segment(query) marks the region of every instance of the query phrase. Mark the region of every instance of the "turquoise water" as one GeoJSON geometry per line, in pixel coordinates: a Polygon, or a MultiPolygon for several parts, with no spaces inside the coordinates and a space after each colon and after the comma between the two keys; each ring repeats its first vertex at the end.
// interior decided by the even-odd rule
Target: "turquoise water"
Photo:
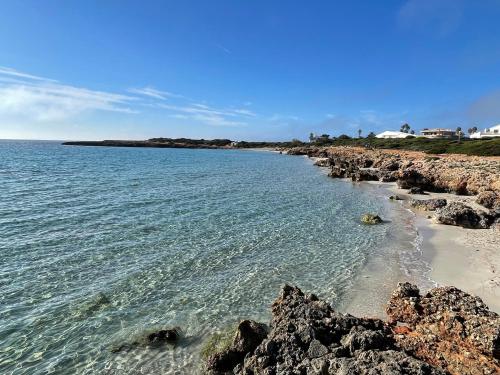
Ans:
{"type": "Polygon", "coordinates": [[[415,244],[411,215],[391,207],[378,188],[366,188],[329,178],[307,158],[253,151],[73,147],[53,142],[0,141],[0,373],[5,374],[113,374],[192,373],[200,366],[199,352],[203,339],[241,318],[269,319],[269,306],[284,282],[293,283],[343,307],[366,266],[379,258],[379,267],[393,269],[402,265],[401,256],[404,252],[414,254],[415,244]],[[137,347],[127,352],[113,353],[111,349],[131,341],[150,329],[179,326],[185,336],[179,345],[157,348],[137,347]],[[359,224],[359,217],[366,212],[377,212],[391,221],[383,225],[367,227],[359,224]]]}

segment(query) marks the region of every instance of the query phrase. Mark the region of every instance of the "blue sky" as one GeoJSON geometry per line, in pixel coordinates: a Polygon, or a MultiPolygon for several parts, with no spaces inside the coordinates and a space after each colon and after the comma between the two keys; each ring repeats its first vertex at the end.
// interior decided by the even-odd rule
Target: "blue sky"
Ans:
{"type": "Polygon", "coordinates": [[[229,138],[239,140],[278,140],[307,137],[309,132],[354,135],[360,127],[363,132],[397,129],[406,121],[415,129],[426,127],[489,126],[500,121],[500,0],[480,0],[280,1],[123,1],[55,1],[25,1],[3,1],[0,6],[0,138],[69,139],[143,139],[153,137],[229,138]]]}

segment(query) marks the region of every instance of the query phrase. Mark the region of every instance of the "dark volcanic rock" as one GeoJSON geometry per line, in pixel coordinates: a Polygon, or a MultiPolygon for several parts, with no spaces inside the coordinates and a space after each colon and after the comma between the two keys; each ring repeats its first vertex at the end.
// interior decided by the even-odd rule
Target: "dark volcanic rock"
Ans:
{"type": "Polygon", "coordinates": [[[500,373],[500,317],[495,313],[490,311],[480,298],[472,296],[453,287],[443,287],[431,289],[426,295],[421,295],[417,287],[408,283],[402,283],[393,294],[386,309],[390,322],[394,323],[398,322],[405,323],[404,327],[398,326],[394,328],[396,346],[415,357],[444,369],[451,374],[459,375],[466,374],[475,375],[500,373]]]}
{"type": "Polygon", "coordinates": [[[281,295],[273,304],[272,311],[271,331],[256,349],[242,357],[239,363],[231,362],[234,367],[220,366],[213,356],[208,361],[209,374],[330,374],[370,374],[445,375],[443,371],[411,356],[399,350],[396,346],[390,326],[378,319],[359,318],[334,312],[330,305],[313,295],[306,295],[300,289],[286,285],[283,289],[281,295]]]}
{"type": "Polygon", "coordinates": [[[436,218],[438,222],[449,225],[460,226],[466,228],[483,229],[488,228],[494,223],[494,216],[486,213],[476,211],[472,208],[460,202],[453,202],[441,208],[436,211],[436,218]]]}
{"type": "Polygon", "coordinates": [[[148,343],[154,345],[158,345],[164,343],[174,343],[178,341],[180,337],[179,331],[176,329],[167,329],[163,330],[159,330],[159,331],[148,334],[147,339],[148,343]]]}
{"type": "Polygon", "coordinates": [[[207,369],[209,373],[218,374],[231,373],[233,368],[241,362],[242,362],[246,354],[254,351],[267,335],[267,327],[263,324],[250,320],[243,320],[238,326],[231,346],[223,351],[210,356],[207,361],[207,369]]]}
{"type": "Polygon", "coordinates": [[[429,199],[423,200],[413,199],[410,201],[410,205],[415,208],[427,211],[434,211],[447,205],[447,200],[445,199],[429,199]]]}
{"type": "Polygon", "coordinates": [[[422,195],[426,194],[424,190],[421,188],[416,186],[409,188],[408,194],[417,194],[422,195]]]}

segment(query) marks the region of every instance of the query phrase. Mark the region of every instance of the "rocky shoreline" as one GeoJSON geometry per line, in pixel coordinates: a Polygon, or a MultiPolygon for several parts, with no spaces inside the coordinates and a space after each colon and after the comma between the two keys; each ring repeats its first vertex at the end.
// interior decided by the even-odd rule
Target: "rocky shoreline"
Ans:
{"type": "Polygon", "coordinates": [[[464,375],[500,374],[500,316],[490,311],[480,298],[472,296],[453,287],[435,288],[422,295],[416,286],[402,282],[393,293],[387,307],[388,321],[369,318],[357,318],[351,315],[336,313],[329,304],[312,294],[305,294],[299,288],[286,285],[272,307],[272,317],[269,327],[257,322],[245,320],[240,323],[232,340],[226,348],[208,357],[206,361],[206,372],[213,375],[236,374],[352,374],[464,375]]]}
{"type": "Polygon", "coordinates": [[[408,193],[422,196],[427,192],[450,193],[460,196],[476,196],[474,205],[457,202],[449,202],[442,200],[436,205],[435,201],[423,201],[421,196],[414,205],[434,212],[434,220],[439,223],[479,229],[498,227],[500,223],[500,157],[477,157],[458,155],[430,155],[419,152],[388,150],[378,150],[356,147],[297,147],[280,150],[290,155],[304,155],[317,159],[315,165],[330,168],[329,176],[335,178],[348,178],[354,181],[366,181],[395,182],[400,189],[408,189],[408,193]]]}

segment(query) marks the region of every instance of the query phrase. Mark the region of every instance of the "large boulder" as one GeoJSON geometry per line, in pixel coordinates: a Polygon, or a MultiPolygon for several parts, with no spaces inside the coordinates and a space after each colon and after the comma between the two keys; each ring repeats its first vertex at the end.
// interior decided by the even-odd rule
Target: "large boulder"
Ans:
{"type": "Polygon", "coordinates": [[[436,210],[436,220],[440,223],[450,225],[460,226],[465,228],[482,229],[489,228],[493,223],[494,219],[492,215],[483,212],[479,212],[464,204],[459,202],[453,202],[445,206],[436,210]]]}
{"type": "Polygon", "coordinates": [[[417,286],[407,283],[401,283],[392,295],[386,310],[390,321],[394,326],[396,346],[415,357],[445,369],[448,373],[457,375],[465,374],[476,375],[500,373],[500,317],[495,313],[490,311],[480,298],[468,294],[454,287],[444,287],[434,288],[422,296],[417,286]]]}
{"type": "Polygon", "coordinates": [[[412,199],[410,202],[411,207],[427,211],[434,211],[447,205],[447,200],[445,199],[428,199],[422,200],[416,199],[412,199]]]}

